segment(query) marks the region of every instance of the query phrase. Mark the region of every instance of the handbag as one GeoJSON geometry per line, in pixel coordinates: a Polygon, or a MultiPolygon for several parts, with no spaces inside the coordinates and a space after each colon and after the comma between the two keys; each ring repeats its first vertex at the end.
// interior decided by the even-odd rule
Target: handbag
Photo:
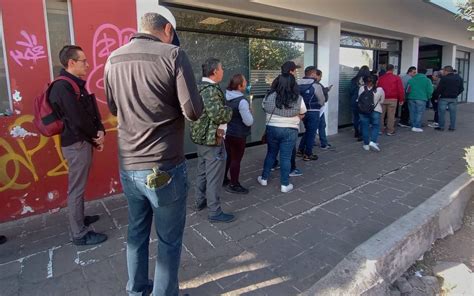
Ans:
{"type": "Polygon", "coordinates": [[[269,118],[266,122],[265,126],[265,130],[261,138],[261,140],[262,144],[266,144],[267,142],[266,127],[269,122],[271,119],[275,110],[276,106],[277,105],[275,105],[269,118]]]}

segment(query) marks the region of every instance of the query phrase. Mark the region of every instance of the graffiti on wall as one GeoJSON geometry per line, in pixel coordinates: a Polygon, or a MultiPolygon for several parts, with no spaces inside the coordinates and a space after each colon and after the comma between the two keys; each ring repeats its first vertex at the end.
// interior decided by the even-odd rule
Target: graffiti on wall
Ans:
{"type": "MultiPolygon", "coordinates": [[[[43,46],[39,44],[36,35],[30,34],[24,30],[21,30],[20,33],[23,39],[16,41],[17,49],[10,50],[10,55],[13,59],[19,66],[23,67],[22,61],[32,61],[34,65],[39,60],[47,57],[43,46]]],[[[31,65],[30,68],[33,69],[33,65],[31,65]]]]}

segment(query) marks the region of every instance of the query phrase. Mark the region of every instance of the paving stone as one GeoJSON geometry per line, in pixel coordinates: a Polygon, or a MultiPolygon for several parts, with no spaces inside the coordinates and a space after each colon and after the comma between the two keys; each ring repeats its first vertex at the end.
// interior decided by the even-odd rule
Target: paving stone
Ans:
{"type": "Polygon", "coordinates": [[[20,274],[21,268],[21,263],[18,261],[12,261],[12,262],[0,264],[0,279],[1,279],[13,276],[17,276],[20,274]]]}
{"type": "Polygon", "coordinates": [[[49,255],[47,251],[44,251],[27,258],[23,260],[22,265],[22,271],[20,275],[20,280],[30,283],[38,283],[46,279],[48,275],[48,271],[49,255]]]}
{"type": "Polygon", "coordinates": [[[59,276],[71,272],[76,269],[80,269],[80,265],[76,264],[75,261],[77,257],[77,247],[71,244],[67,244],[57,249],[52,250],[52,272],[54,276],[59,276]]]}
{"type": "Polygon", "coordinates": [[[268,239],[276,235],[273,231],[266,229],[255,234],[244,238],[239,241],[239,245],[246,249],[250,248],[265,242],[268,239]]]}
{"type": "Polygon", "coordinates": [[[309,215],[301,215],[280,223],[273,227],[272,226],[272,231],[286,238],[287,237],[291,237],[300,232],[311,226],[310,225],[312,220],[307,216],[309,215]]]}
{"type": "Polygon", "coordinates": [[[344,199],[335,199],[337,200],[332,200],[327,203],[321,207],[321,208],[333,213],[338,214],[345,212],[354,205],[344,199]]]}
{"type": "Polygon", "coordinates": [[[299,232],[292,237],[292,239],[296,241],[300,246],[306,249],[306,248],[310,248],[315,246],[319,244],[325,243],[325,242],[330,236],[321,229],[316,227],[309,227],[304,230],[299,232]]]}
{"type": "Polygon", "coordinates": [[[87,281],[87,286],[92,296],[93,295],[114,295],[125,287],[117,285],[118,279],[115,273],[112,269],[112,265],[109,260],[106,260],[83,267],[83,271],[87,281]]]}
{"type": "MultiPolygon", "coordinates": [[[[234,227],[229,228],[225,230],[225,233],[231,237],[234,241],[238,241],[242,239],[258,232],[265,228],[264,227],[263,225],[252,220],[247,220],[240,223],[234,225],[234,227]]],[[[224,239],[223,237],[220,239],[224,239]]]]}
{"type": "Polygon", "coordinates": [[[405,205],[400,204],[396,202],[392,202],[384,206],[384,211],[385,215],[389,216],[395,219],[397,219],[401,217],[406,214],[412,210],[413,209],[405,205]]]}
{"type": "Polygon", "coordinates": [[[334,234],[340,231],[346,227],[352,225],[352,222],[334,214],[326,211],[323,209],[318,209],[310,213],[313,219],[312,223],[320,228],[324,226],[324,231],[330,234],[334,234]]]}
{"type": "Polygon", "coordinates": [[[332,268],[332,267],[326,264],[312,274],[308,275],[304,278],[299,279],[293,283],[294,287],[298,289],[301,293],[302,292],[308,289],[315,283],[325,276],[328,272],[329,273],[332,268]]]}
{"type": "Polygon", "coordinates": [[[19,281],[18,276],[12,275],[14,276],[5,277],[2,275],[0,279],[1,295],[9,295],[14,296],[19,295],[20,288],[19,285],[19,281]]]}
{"type": "Polygon", "coordinates": [[[272,236],[264,242],[260,244],[253,247],[246,249],[250,252],[254,252],[257,256],[257,260],[265,260],[271,263],[270,269],[276,268],[280,263],[284,262],[287,258],[291,258],[303,252],[303,248],[296,243],[292,240],[283,238],[278,236],[272,236]],[[281,255],[284,254],[284,256],[281,255]]]}

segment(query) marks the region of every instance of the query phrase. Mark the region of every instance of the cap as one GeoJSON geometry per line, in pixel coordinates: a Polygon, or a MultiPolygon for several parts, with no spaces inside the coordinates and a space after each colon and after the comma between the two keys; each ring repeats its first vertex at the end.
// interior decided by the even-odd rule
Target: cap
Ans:
{"type": "Polygon", "coordinates": [[[288,74],[292,71],[297,70],[295,69],[299,68],[301,67],[297,65],[292,61],[287,61],[281,66],[281,70],[282,74],[288,74]]]}
{"type": "Polygon", "coordinates": [[[174,36],[172,42],[173,45],[180,46],[180,43],[176,29],[176,20],[175,18],[169,9],[163,6],[158,5],[152,12],[154,12],[158,14],[164,18],[172,25],[174,32],[174,36]]]}

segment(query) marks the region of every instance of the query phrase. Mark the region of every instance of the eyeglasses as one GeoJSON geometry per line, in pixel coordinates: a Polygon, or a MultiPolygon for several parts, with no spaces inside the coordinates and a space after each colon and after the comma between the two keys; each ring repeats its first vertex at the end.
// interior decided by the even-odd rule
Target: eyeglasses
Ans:
{"type": "Polygon", "coordinates": [[[87,59],[80,60],[74,59],[74,61],[79,62],[81,62],[85,64],[87,63],[87,59]]]}

